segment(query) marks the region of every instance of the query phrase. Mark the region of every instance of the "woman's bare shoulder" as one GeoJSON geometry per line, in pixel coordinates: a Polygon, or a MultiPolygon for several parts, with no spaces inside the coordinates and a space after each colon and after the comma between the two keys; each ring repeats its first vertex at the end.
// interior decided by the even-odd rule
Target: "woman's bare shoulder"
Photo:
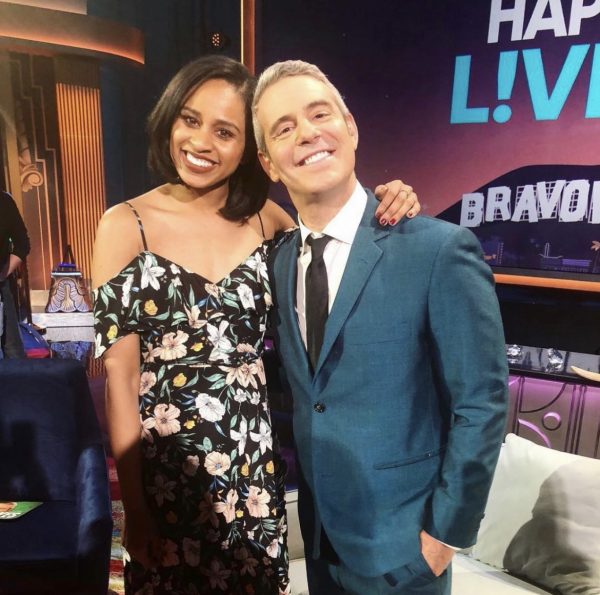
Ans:
{"type": "MultiPolygon", "coordinates": [[[[92,272],[92,282],[94,287],[98,287],[113,278],[144,249],[140,228],[137,218],[131,207],[124,202],[107,209],[101,218],[98,225],[95,239],[92,272]]],[[[143,195],[127,202],[131,204],[137,210],[143,195]]]]}

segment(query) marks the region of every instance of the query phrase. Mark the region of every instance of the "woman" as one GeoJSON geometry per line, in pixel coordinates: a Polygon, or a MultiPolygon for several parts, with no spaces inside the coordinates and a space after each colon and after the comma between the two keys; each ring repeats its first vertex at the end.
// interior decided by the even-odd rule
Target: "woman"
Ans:
{"type": "MultiPolygon", "coordinates": [[[[267,315],[271,302],[266,260],[272,235],[293,225],[290,216],[266,198],[267,181],[258,164],[251,126],[250,108],[254,81],[242,65],[225,57],[209,56],[188,64],[170,82],[149,118],[149,164],[167,183],[110,210],[102,218],[97,233],[93,272],[97,355],[104,355],[107,374],[107,414],[113,455],[116,461],[126,518],[125,545],[130,558],[124,567],[127,593],[237,593],[273,594],[289,592],[285,541],[284,466],[274,449],[261,354],[267,315]]],[[[399,211],[420,210],[413,196],[399,211]]]]}
{"type": "Polygon", "coordinates": [[[9,278],[20,266],[30,251],[30,243],[26,227],[18,209],[10,194],[4,191],[0,191],[0,358],[22,358],[26,356],[19,328],[19,319],[10,287],[9,278]]]}

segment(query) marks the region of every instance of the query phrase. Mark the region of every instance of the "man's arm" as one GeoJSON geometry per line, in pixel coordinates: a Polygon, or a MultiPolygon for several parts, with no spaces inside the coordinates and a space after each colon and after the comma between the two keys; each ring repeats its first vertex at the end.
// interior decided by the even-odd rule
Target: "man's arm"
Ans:
{"type": "Polygon", "coordinates": [[[429,306],[432,341],[440,391],[450,412],[450,430],[439,483],[433,493],[430,518],[426,519],[424,529],[429,535],[446,544],[462,548],[473,544],[483,513],[504,432],[507,406],[507,366],[502,325],[491,272],[483,260],[479,243],[472,233],[462,228],[456,228],[442,246],[436,260],[431,280],[429,306]]]}

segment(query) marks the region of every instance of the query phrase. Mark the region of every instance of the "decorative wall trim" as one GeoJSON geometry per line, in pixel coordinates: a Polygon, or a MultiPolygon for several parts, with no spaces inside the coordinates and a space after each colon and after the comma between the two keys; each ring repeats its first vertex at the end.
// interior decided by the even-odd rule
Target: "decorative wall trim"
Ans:
{"type": "Polygon", "coordinates": [[[0,3],[7,3],[16,4],[33,7],[52,9],[55,10],[80,14],[87,14],[87,0],[7,0],[0,0],[0,3]]]}
{"type": "Polygon", "coordinates": [[[0,2],[0,43],[12,50],[53,55],[64,52],[98,56],[98,54],[109,55],[133,61],[140,64],[144,64],[144,43],[141,31],[118,22],[108,20],[97,17],[36,7],[0,2]]]}
{"type": "Polygon", "coordinates": [[[256,18],[256,0],[240,0],[241,21],[241,55],[240,60],[248,69],[253,74],[255,74],[255,40],[256,18]]]}

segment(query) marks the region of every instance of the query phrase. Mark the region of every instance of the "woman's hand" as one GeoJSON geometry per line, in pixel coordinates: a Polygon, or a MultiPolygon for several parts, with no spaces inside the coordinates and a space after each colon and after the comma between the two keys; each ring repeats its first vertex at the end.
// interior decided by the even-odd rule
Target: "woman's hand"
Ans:
{"type": "Polygon", "coordinates": [[[394,180],[383,185],[380,185],[375,188],[374,194],[380,200],[380,204],[377,209],[375,215],[381,225],[394,225],[405,216],[411,218],[415,216],[420,212],[421,208],[418,198],[412,187],[404,183],[400,180],[394,180]]]}
{"type": "Polygon", "coordinates": [[[162,554],[162,548],[161,541],[156,526],[149,510],[145,508],[125,514],[125,518],[122,543],[130,557],[147,569],[156,567],[160,565],[162,554]]]}

